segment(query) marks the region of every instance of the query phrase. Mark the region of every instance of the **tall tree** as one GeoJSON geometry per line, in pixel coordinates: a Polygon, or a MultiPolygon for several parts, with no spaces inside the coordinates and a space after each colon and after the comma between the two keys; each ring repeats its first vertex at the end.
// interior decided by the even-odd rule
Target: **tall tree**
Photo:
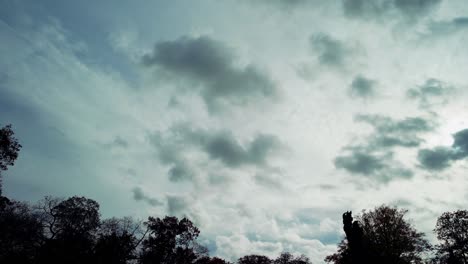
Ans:
{"type": "Polygon", "coordinates": [[[336,264],[359,263],[405,264],[414,263],[423,263],[422,257],[423,253],[432,248],[424,237],[424,234],[416,231],[414,227],[403,218],[408,210],[403,210],[383,205],[371,211],[363,211],[362,215],[357,217],[358,220],[350,225],[349,218],[352,214],[343,214],[346,237],[346,241],[342,241],[338,252],[326,258],[325,260],[336,264]]]}
{"type": "Polygon", "coordinates": [[[171,217],[167,216],[163,219],[150,217],[146,223],[149,231],[148,237],[143,241],[140,259],[142,264],[187,264],[195,262],[198,259],[207,256],[207,249],[199,244],[198,244],[196,240],[200,232],[198,228],[194,226],[192,222],[186,218],[180,220],[176,217],[171,217]]]}
{"type": "Polygon", "coordinates": [[[248,255],[243,257],[238,260],[238,264],[272,264],[273,262],[271,259],[265,256],[261,255],[248,255]]]}
{"type": "Polygon", "coordinates": [[[99,228],[98,234],[94,251],[94,260],[96,264],[102,264],[106,263],[115,264],[124,264],[131,260],[136,258],[136,248],[140,239],[137,237],[143,234],[139,223],[133,221],[130,217],[120,219],[116,218],[107,219],[102,222],[99,228]]]}
{"type": "Polygon", "coordinates": [[[34,263],[37,251],[42,244],[43,240],[42,226],[39,218],[35,215],[27,204],[15,201],[12,201],[5,198],[0,209],[0,263],[15,263],[19,264],[34,263]]]}
{"type": "Polygon", "coordinates": [[[436,246],[436,259],[438,263],[449,264],[468,264],[468,211],[464,210],[460,210],[452,212],[444,212],[438,219],[434,230],[438,239],[442,242],[436,246]]]}
{"type": "Polygon", "coordinates": [[[226,261],[220,258],[216,257],[211,257],[205,256],[196,260],[194,264],[233,264],[231,263],[226,261]]]}
{"type": "Polygon", "coordinates": [[[18,142],[18,140],[14,137],[14,133],[12,129],[11,125],[7,125],[0,129],[0,197],[2,194],[2,171],[6,171],[9,166],[13,166],[15,161],[18,157],[18,154],[22,146],[18,142]]]}
{"type": "Polygon", "coordinates": [[[304,255],[301,255],[297,257],[288,252],[283,252],[282,254],[271,263],[276,264],[311,264],[310,260],[304,255]]]}
{"type": "Polygon", "coordinates": [[[45,233],[47,238],[45,243],[41,248],[39,263],[90,263],[92,259],[96,233],[100,223],[99,205],[96,201],[83,197],[75,197],[77,196],[63,200],[47,198],[37,207],[40,211],[45,233]]]}

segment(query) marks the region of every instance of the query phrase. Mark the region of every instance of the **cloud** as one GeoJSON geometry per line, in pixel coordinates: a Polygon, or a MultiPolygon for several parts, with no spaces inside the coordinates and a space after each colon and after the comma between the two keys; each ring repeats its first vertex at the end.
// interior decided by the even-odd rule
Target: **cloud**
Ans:
{"type": "Polygon", "coordinates": [[[449,167],[452,160],[452,156],[453,154],[452,149],[444,147],[437,147],[432,149],[423,149],[418,152],[418,159],[423,167],[429,170],[441,170],[449,167]]]}
{"type": "Polygon", "coordinates": [[[386,167],[386,166],[383,160],[386,157],[379,157],[365,153],[362,151],[354,150],[351,154],[337,157],[334,162],[336,168],[342,168],[352,173],[361,174],[367,176],[373,174],[382,169],[386,167]]]}
{"type": "Polygon", "coordinates": [[[389,148],[398,146],[403,147],[417,147],[424,141],[420,138],[419,134],[431,131],[433,130],[434,126],[430,121],[420,117],[409,117],[402,120],[395,120],[389,117],[378,115],[358,115],[354,118],[356,122],[364,122],[373,126],[374,132],[371,136],[367,138],[368,145],[367,149],[376,149],[389,148]]]}
{"type": "Polygon", "coordinates": [[[167,208],[167,214],[171,216],[186,217],[192,220],[195,224],[195,225],[199,226],[202,219],[201,215],[204,208],[200,208],[196,203],[195,197],[189,195],[171,194],[166,194],[167,208]]]}
{"type": "Polygon", "coordinates": [[[305,6],[306,5],[310,4],[311,0],[259,0],[261,1],[255,0],[249,0],[247,1],[253,4],[258,4],[269,5],[274,7],[283,9],[288,10],[305,6]]]}
{"type": "Polygon", "coordinates": [[[279,190],[284,188],[284,185],[281,179],[278,174],[279,173],[269,172],[265,172],[257,173],[254,177],[254,179],[255,183],[266,188],[279,190]]]}
{"type": "Polygon", "coordinates": [[[367,98],[374,97],[376,94],[375,88],[376,86],[376,81],[366,78],[361,75],[357,75],[353,80],[350,86],[349,93],[352,97],[367,98]]]}
{"type": "Polygon", "coordinates": [[[163,163],[176,163],[182,160],[181,154],[185,148],[189,146],[197,148],[207,154],[213,160],[217,160],[229,167],[235,168],[247,165],[266,166],[268,157],[279,150],[282,145],[280,141],[276,136],[267,134],[258,134],[249,142],[241,144],[229,130],[210,131],[201,129],[194,129],[186,124],[173,126],[170,132],[168,138],[163,138],[157,133],[151,136],[150,140],[158,149],[160,158],[163,163]]]}
{"type": "Polygon", "coordinates": [[[112,142],[102,144],[105,149],[118,148],[127,148],[129,147],[129,143],[126,140],[119,136],[116,136],[112,142]]]}
{"type": "Polygon", "coordinates": [[[185,164],[181,162],[179,162],[174,164],[174,166],[170,168],[168,172],[169,178],[170,181],[174,182],[178,182],[186,180],[191,180],[193,177],[193,173],[191,169],[185,164]]]}
{"type": "Polygon", "coordinates": [[[240,144],[230,132],[224,131],[217,132],[212,134],[205,131],[198,131],[199,135],[202,140],[198,142],[202,148],[212,159],[219,160],[227,166],[232,167],[238,167],[250,164],[263,166],[266,165],[266,161],[269,155],[280,147],[279,139],[273,135],[259,134],[249,143],[245,144],[240,144]]]}
{"type": "Polygon", "coordinates": [[[336,168],[345,170],[352,174],[368,177],[378,182],[386,183],[397,178],[410,178],[413,176],[413,172],[395,161],[393,156],[393,152],[377,153],[370,153],[358,148],[350,148],[345,154],[335,158],[334,163],[336,168]]]}
{"type": "Polygon", "coordinates": [[[143,64],[148,67],[156,67],[160,73],[168,77],[173,80],[178,80],[183,79],[187,81],[180,90],[180,92],[193,92],[197,93],[201,96],[211,113],[215,113],[225,102],[232,105],[244,105],[260,98],[276,98],[278,91],[276,83],[271,79],[267,73],[251,63],[244,66],[238,66],[236,63],[236,57],[233,50],[221,42],[207,36],[193,37],[185,36],[172,41],[164,41],[156,43],[155,47],[153,52],[142,57],[143,64]]]}
{"type": "Polygon", "coordinates": [[[310,36],[310,43],[313,50],[315,52],[318,54],[318,60],[320,64],[330,66],[344,66],[346,60],[347,60],[348,55],[353,51],[342,42],[326,34],[322,33],[318,33],[310,36]]]}
{"type": "Polygon", "coordinates": [[[149,136],[149,141],[155,148],[160,162],[165,165],[169,165],[168,174],[170,181],[175,182],[179,182],[187,180],[192,180],[194,176],[194,173],[189,165],[187,161],[182,154],[183,152],[183,145],[176,141],[175,138],[170,139],[166,138],[160,133],[157,132],[149,136]]]}
{"type": "Polygon", "coordinates": [[[418,101],[420,108],[428,108],[435,105],[442,105],[446,104],[450,95],[454,92],[454,88],[443,82],[439,80],[430,78],[425,83],[414,88],[408,89],[406,93],[407,98],[418,101]]]}
{"type": "Polygon", "coordinates": [[[374,1],[360,0],[342,0],[342,5],[344,13],[348,18],[356,18],[370,20],[384,21],[389,18],[394,17],[401,17],[409,22],[414,21],[425,16],[437,7],[442,0],[378,0],[374,1]]]}
{"type": "Polygon", "coordinates": [[[431,21],[428,25],[428,32],[425,34],[428,36],[433,36],[440,37],[459,32],[468,29],[468,17],[457,17],[450,20],[436,21],[431,21]]]}
{"type": "Polygon", "coordinates": [[[428,170],[442,170],[450,166],[453,161],[459,160],[468,157],[468,129],[464,129],[453,134],[454,141],[451,147],[440,146],[430,149],[423,149],[419,150],[418,155],[418,159],[422,167],[428,170]]]}
{"type": "Polygon", "coordinates": [[[400,120],[396,120],[387,116],[375,115],[361,115],[355,117],[355,122],[363,122],[372,125],[374,130],[371,134],[365,137],[365,142],[357,141],[353,144],[344,148],[344,152],[333,160],[336,168],[345,170],[354,175],[358,175],[368,177],[376,180],[380,182],[387,182],[395,178],[409,178],[413,176],[413,172],[398,162],[394,156],[395,152],[394,147],[413,148],[418,146],[424,141],[420,136],[421,133],[425,133],[433,130],[433,124],[424,118],[418,117],[408,117],[400,120]]]}
{"type": "Polygon", "coordinates": [[[168,214],[172,216],[178,216],[183,214],[187,212],[187,211],[190,207],[190,205],[188,201],[184,196],[176,195],[167,195],[167,200],[168,214]]]}
{"type": "Polygon", "coordinates": [[[152,206],[160,206],[164,204],[158,200],[159,199],[149,197],[147,194],[145,194],[143,190],[139,187],[136,187],[132,189],[133,197],[134,200],[139,201],[143,201],[147,203],[152,206]]]}
{"type": "MultiPolygon", "coordinates": [[[[191,181],[196,180],[200,170],[205,170],[207,166],[222,166],[231,170],[240,170],[250,166],[254,167],[260,173],[261,171],[270,172],[272,169],[268,162],[271,157],[280,153],[283,146],[282,142],[274,135],[258,133],[252,139],[241,142],[229,130],[209,130],[194,128],[190,125],[186,123],[180,123],[173,126],[164,133],[158,132],[152,134],[147,138],[156,151],[157,157],[160,162],[167,167],[167,174],[170,181],[174,182],[191,181]]],[[[231,176],[225,175],[226,171],[220,171],[214,174],[212,173],[207,176],[208,182],[215,185],[222,184],[229,184],[232,180],[231,176]]]]}

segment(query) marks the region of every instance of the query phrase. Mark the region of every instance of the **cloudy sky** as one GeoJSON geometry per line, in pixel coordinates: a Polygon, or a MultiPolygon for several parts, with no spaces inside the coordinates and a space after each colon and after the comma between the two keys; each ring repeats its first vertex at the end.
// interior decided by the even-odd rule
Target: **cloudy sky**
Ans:
{"type": "Polygon", "coordinates": [[[407,208],[413,223],[431,239],[436,219],[442,212],[464,207],[468,200],[466,171],[468,155],[468,63],[468,6],[464,0],[380,0],[376,1],[354,0],[331,1],[297,0],[150,1],[136,0],[66,1],[0,0],[0,125],[11,123],[23,147],[16,165],[4,177],[4,195],[20,200],[37,201],[46,195],[61,196],[83,195],[99,201],[103,217],[129,215],[139,218],[168,215],[188,216],[201,228],[203,242],[214,255],[234,259],[246,254],[276,255],[283,251],[306,254],[316,263],[322,263],[323,257],[334,251],[341,236],[341,213],[347,210],[358,212],[384,203],[407,208]]]}

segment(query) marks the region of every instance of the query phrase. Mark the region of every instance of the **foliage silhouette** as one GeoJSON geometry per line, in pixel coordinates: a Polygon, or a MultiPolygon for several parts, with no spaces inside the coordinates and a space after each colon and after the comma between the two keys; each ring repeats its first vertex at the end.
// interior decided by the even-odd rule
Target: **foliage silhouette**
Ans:
{"type": "Polygon", "coordinates": [[[96,201],[82,197],[75,196],[62,201],[50,199],[45,201],[46,203],[43,212],[42,219],[45,227],[47,227],[48,235],[47,239],[41,249],[39,255],[39,261],[43,263],[88,263],[92,262],[95,243],[94,237],[100,224],[99,210],[99,206],[96,201]]]}
{"type": "Polygon", "coordinates": [[[439,263],[456,264],[464,264],[468,263],[468,211],[464,210],[459,210],[452,212],[445,212],[438,218],[435,230],[437,237],[441,242],[440,244],[436,246],[437,251],[436,255],[436,259],[439,263]]]}
{"type": "Polygon", "coordinates": [[[130,217],[120,219],[116,218],[107,219],[102,221],[99,230],[94,251],[96,264],[109,263],[124,264],[131,260],[136,258],[136,249],[141,239],[138,239],[137,235],[142,235],[141,224],[134,222],[130,217]]]}
{"type": "Polygon", "coordinates": [[[248,255],[243,257],[238,260],[238,264],[272,264],[272,260],[269,258],[265,256],[259,255],[248,255]]]}
{"type": "Polygon", "coordinates": [[[194,226],[192,222],[186,218],[181,219],[180,221],[175,217],[166,216],[164,219],[150,217],[146,223],[149,231],[149,236],[143,241],[143,245],[141,253],[141,263],[148,264],[156,263],[167,264],[175,263],[186,264],[195,262],[198,258],[207,256],[207,249],[197,243],[196,239],[200,232],[198,228],[194,226]]]}
{"type": "Polygon", "coordinates": [[[407,211],[383,205],[371,211],[365,211],[359,216],[357,221],[352,222],[351,212],[347,212],[343,215],[344,229],[346,236],[346,241],[341,242],[337,253],[326,257],[325,261],[338,264],[353,263],[377,263],[390,264],[423,263],[422,255],[431,249],[429,242],[424,238],[424,234],[416,231],[404,218],[407,211]]]}
{"type": "Polygon", "coordinates": [[[18,157],[18,154],[22,146],[18,142],[18,140],[14,137],[14,133],[10,124],[0,129],[0,197],[2,194],[2,171],[6,171],[9,166],[13,166],[15,161],[18,157]]]}
{"type": "Polygon", "coordinates": [[[38,217],[33,214],[27,204],[14,201],[4,198],[0,210],[0,263],[33,263],[34,259],[37,254],[37,251],[44,240],[41,223],[38,217]]]}

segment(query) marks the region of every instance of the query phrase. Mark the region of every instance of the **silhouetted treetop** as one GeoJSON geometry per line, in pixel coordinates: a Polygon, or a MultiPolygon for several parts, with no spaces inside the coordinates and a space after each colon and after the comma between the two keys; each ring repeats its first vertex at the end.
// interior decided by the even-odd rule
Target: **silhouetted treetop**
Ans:
{"type": "Polygon", "coordinates": [[[436,258],[439,263],[456,264],[464,264],[468,263],[468,211],[464,210],[460,210],[452,212],[445,212],[438,218],[435,230],[437,237],[441,242],[440,244],[436,246],[437,251],[436,258]]]}
{"type": "Polygon", "coordinates": [[[422,254],[432,248],[424,237],[423,233],[417,232],[411,224],[404,219],[404,217],[407,211],[383,205],[371,211],[364,211],[361,215],[356,218],[359,219],[351,224],[352,218],[350,212],[345,213],[343,217],[346,240],[341,242],[338,252],[324,259],[328,262],[343,264],[344,263],[393,263],[391,264],[422,263],[422,254]]]}
{"type": "Polygon", "coordinates": [[[18,140],[14,137],[14,133],[12,129],[11,125],[7,125],[0,129],[0,197],[2,193],[2,188],[1,181],[2,171],[6,171],[8,168],[8,166],[13,166],[15,161],[18,157],[18,154],[22,146],[18,142],[18,140]]]}
{"type": "Polygon", "coordinates": [[[175,263],[186,264],[195,262],[199,258],[207,256],[208,252],[206,248],[198,244],[196,240],[200,232],[198,228],[194,226],[192,222],[186,218],[180,220],[176,217],[171,217],[167,216],[163,219],[150,217],[146,223],[149,231],[149,235],[143,242],[141,254],[141,263],[147,264],[150,263],[155,263],[166,264],[175,263]]]}
{"type": "Polygon", "coordinates": [[[269,258],[265,256],[261,255],[248,255],[238,259],[238,264],[272,264],[272,260],[269,258]]]}

